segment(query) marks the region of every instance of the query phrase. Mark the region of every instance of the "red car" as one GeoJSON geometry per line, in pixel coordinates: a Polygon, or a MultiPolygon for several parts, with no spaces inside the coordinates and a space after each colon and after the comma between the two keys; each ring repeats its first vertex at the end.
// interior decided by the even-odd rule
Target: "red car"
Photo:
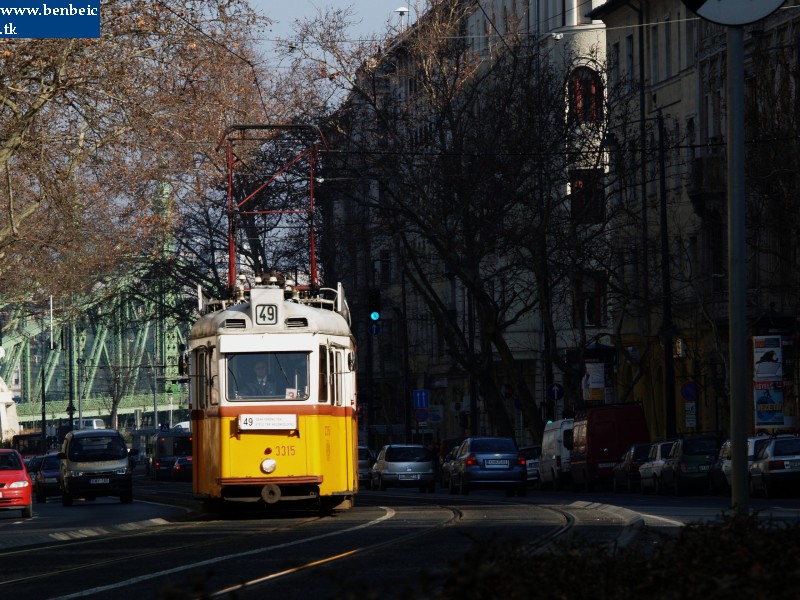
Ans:
{"type": "Polygon", "coordinates": [[[14,449],[0,449],[0,510],[21,510],[23,518],[32,518],[32,482],[21,455],[14,449]]]}

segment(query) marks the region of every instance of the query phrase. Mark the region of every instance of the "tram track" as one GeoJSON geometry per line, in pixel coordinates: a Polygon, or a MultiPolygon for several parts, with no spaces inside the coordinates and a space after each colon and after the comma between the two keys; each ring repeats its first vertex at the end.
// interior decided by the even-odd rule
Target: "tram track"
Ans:
{"type": "Polygon", "coordinates": [[[543,552],[576,530],[581,520],[572,513],[595,510],[595,506],[564,507],[539,505],[485,497],[465,498],[456,503],[441,503],[442,498],[395,494],[363,495],[357,509],[322,517],[293,518],[277,526],[273,519],[266,528],[262,517],[184,522],[132,534],[118,534],[0,553],[7,578],[0,583],[0,595],[21,594],[44,598],[113,597],[120,599],[158,596],[168,585],[203,578],[202,593],[178,597],[258,597],[268,585],[270,594],[286,595],[319,581],[326,587],[333,578],[337,585],[359,585],[358,574],[377,571],[384,577],[396,577],[389,589],[413,580],[423,568],[431,571],[433,580],[444,581],[451,567],[446,559],[461,557],[472,544],[496,535],[500,539],[522,538],[521,553],[543,552]],[[26,564],[34,560],[48,562],[47,570],[31,569],[26,564]],[[349,576],[349,583],[338,580],[349,576]]]}

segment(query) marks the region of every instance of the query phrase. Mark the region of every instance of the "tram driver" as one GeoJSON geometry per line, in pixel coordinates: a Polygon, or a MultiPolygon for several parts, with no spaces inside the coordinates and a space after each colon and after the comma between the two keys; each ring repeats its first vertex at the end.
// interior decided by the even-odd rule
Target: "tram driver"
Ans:
{"type": "Polygon", "coordinates": [[[268,369],[266,360],[260,359],[254,363],[254,377],[248,385],[246,389],[248,395],[253,396],[270,396],[275,395],[275,389],[274,382],[270,381],[268,375],[268,369]]]}

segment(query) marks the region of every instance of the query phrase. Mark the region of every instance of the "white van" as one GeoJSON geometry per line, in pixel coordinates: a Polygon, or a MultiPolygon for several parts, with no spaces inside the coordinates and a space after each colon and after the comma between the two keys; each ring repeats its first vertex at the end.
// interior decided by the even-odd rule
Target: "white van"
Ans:
{"type": "Polygon", "coordinates": [[[84,418],[79,421],[75,428],[76,429],[106,429],[105,423],[102,419],[98,418],[84,418]]]}
{"type": "Polygon", "coordinates": [[[547,424],[543,434],[541,452],[539,460],[539,469],[540,485],[545,487],[551,484],[554,489],[558,489],[562,483],[570,478],[570,453],[572,446],[572,433],[574,420],[570,418],[554,421],[547,424]]]}

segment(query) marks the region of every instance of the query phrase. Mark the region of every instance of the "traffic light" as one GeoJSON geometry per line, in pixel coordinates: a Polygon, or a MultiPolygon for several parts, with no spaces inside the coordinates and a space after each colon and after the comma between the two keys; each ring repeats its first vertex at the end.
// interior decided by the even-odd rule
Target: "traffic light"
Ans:
{"type": "Polygon", "coordinates": [[[381,292],[379,288],[373,288],[369,290],[368,299],[368,309],[370,321],[375,322],[379,321],[381,317],[381,292]]]}

